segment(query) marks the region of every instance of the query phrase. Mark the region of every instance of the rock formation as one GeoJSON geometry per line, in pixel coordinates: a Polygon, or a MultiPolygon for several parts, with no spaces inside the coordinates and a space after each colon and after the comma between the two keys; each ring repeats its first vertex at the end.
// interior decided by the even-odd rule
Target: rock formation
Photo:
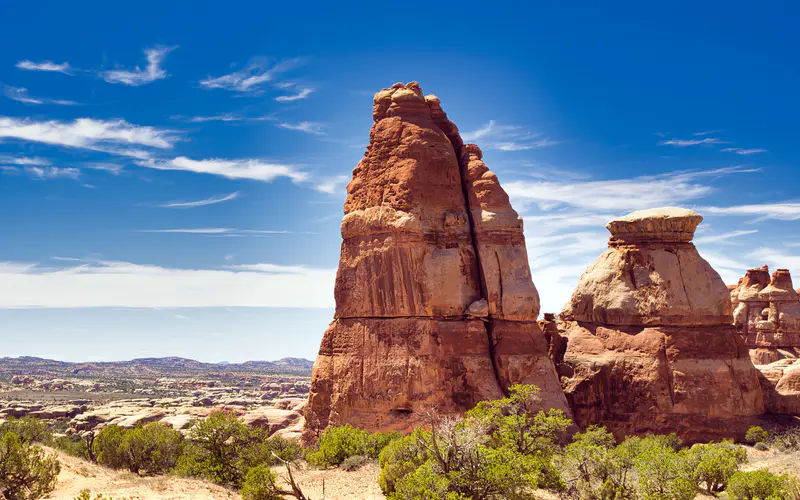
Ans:
{"type": "Polygon", "coordinates": [[[754,417],[764,412],[764,404],[757,373],[749,358],[747,348],[733,326],[729,291],[717,273],[699,254],[690,240],[703,217],[689,210],[674,208],[664,208],[635,212],[611,222],[606,227],[611,233],[608,249],[584,273],[561,317],[560,335],[567,338],[567,348],[558,366],[577,425],[604,424],[619,437],[635,433],[675,431],[687,440],[712,439],[743,433],[754,417]]]}
{"type": "Polygon", "coordinates": [[[760,373],[767,411],[776,414],[800,414],[800,328],[800,294],[794,290],[790,273],[787,269],[777,269],[770,278],[768,266],[760,268],[750,269],[731,291],[730,296],[734,310],[734,324],[750,350],[750,357],[760,373]]]}
{"type": "Polygon", "coordinates": [[[306,418],[311,429],[344,423],[371,430],[407,430],[423,421],[425,412],[435,407],[449,413],[463,412],[481,400],[500,398],[513,383],[534,383],[541,387],[542,405],[569,411],[538,323],[539,297],[531,279],[521,224],[496,176],[484,165],[479,147],[462,142],[456,126],[448,119],[435,95],[425,97],[414,81],[406,85],[398,84],[375,95],[370,143],[349,184],[341,229],[343,240],[335,288],[336,316],[324,335],[313,371],[306,418]]]}

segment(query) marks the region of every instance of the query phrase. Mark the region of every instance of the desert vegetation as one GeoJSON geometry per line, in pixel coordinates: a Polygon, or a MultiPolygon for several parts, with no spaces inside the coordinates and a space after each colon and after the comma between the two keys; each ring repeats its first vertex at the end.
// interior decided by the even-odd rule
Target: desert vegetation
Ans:
{"type": "MultiPolygon", "coordinates": [[[[662,500],[695,498],[699,493],[730,499],[800,499],[798,479],[764,469],[746,470],[747,448],[729,441],[684,446],[674,434],[628,437],[620,442],[603,426],[593,426],[579,433],[560,410],[538,411],[537,387],[517,384],[504,399],[482,402],[462,417],[442,416],[433,411],[427,416],[428,424],[405,436],[399,433],[371,433],[346,425],[327,428],[313,443],[301,446],[298,442],[271,435],[264,429],[246,425],[232,412],[218,411],[195,423],[185,435],[161,423],[149,423],[129,429],[110,424],[99,432],[70,437],[54,435],[45,423],[34,418],[10,419],[0,426],[0,491],[6,500],[43,498],[55,488],[60,463],[42,447],[49,446],[110,468],[125,470],[142,476],[169,475],[201,478],[240,492],[243,499],[309,498],[292,476],[298,467],[337,469],[346,474],[376,460],[380,466],[379,485],[388,499],[418,499],[534,499],[545,491],[564,499],[588,500],[623,499],[662,500]]],[[[794,429],[775,434],[753,426],[746,435],[747,443],[785,452],[800,452],[800,430],[794,429]]]]}

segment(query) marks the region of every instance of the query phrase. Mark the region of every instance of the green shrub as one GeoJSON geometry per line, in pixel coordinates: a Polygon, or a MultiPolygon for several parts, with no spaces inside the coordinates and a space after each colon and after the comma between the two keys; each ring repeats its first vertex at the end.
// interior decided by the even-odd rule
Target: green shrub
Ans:
{"type": "Polygon", "coordinates": [[[695,480],[699,484],[704,484],[707,492],[711,494],[723,491],[726,487],[731,476],[738,471],[740,465],[747,462],[747,455],[745,449],[730,442],[703,444],[694,445],[688,452],[688,460],[694,467],[695,480]]]}
{"type": "Polygon", "coordinates": [[[730,500],[787,500],[792,498],[790,491],[791,481],[787,475],[779,476],[765,469],[760,469],[755,471],[739,472],[735,473],[730,479],[726,492],[730,500]]]}
{"type": "Polygon", "coordinates": [[[284,498],[283,493],[277,485],[277,475],[266,465],[261,465],[250,469],[246,475],[240,493],[244,500],[279,500],[284,498]]]}
{"type": "Polygon", "coordinates": [[[765,451],[769,450],[769,445],[765,442],[756,442],[753,448],[759,451],[765,451]]]}
{"type": "Polygon", "coordinates": [[[354,471],[358,469],[367,463],[371,460],[369,458],[363,455],[355,455],[345,459],[339,467],[346,471],[354,471]]]}
{"type": "Polygon", "coordinates": [[[372,459],[377,459],[380,453],[392,440],[397,439],[400,435],[396,433],[388,434],[377,433],[371,434],[366,431],[346,425],[327,428],[319,438],[316,451],[306,455],[308,463],[316,467],[331,467],[340,465],[347,458],[358,455],[363,455],[372,459]]]}
{"type": "Polygon", "coordinates": [[[745,440],[747,443],[754,444],[761,442],[766,442],[769,438],[769,433],[760,426],[751,426],[747,431],[745,435],[745,440]]]}
{"type": "Polygon", "coordinates": [[[795,427],[773,434],[768,441],[771,446],[786,452],[793,452],[800,451],[800,427],[795,427]]]}
{"type": "Polygon", "coordinates": [[[0,439],[0,495],[7,500],[33,500],[43,497],[55,489],[60,466],[55,456],[46,456],[42,448],[34,445],[12,432],[6,432],[0,439]]]}
{"type": "Polygon", "coordinates": [[[107,497],[102,494],[97,494],[92,498],[90,490],[82,490],[78,496],[74,497],[74,500],[113,500],[113,497],[107,497]]]}
{"type": "Polygon", "coordinates": [[[135,473],[145,472],[153,474],[164,473],[174,468],[178,459],[182,454],[184,445],[182,435],[167,425],[153,422],[131,429],[124,429],[115,425],[104,428],[94,439],[93,448],[98,463],[112,468],[119,469],[125,468],[135,473]]]}
{"type": "Polygon", "coordinates": [[[680,443],[673,435],[668,436],[650,436],[642,439],[639,445],[640,452],[635,460],[635,470],[638,477],[639,493],[644,500],[691,500],[695,497],[697,490],[697,483],[694,477],[694,470],[691,458],[687,450],[676,450],[680,443]]]}
{"type": "Polygon", "coordinates": [[[93,444],[94,452],[98,463],[105,466],[116,469],[127,468],[129,461],[128,455],[124,446],[127,430],[115,425],[111,425],[101,430],[96,437],[93,444]]]}
{"type": "Polygon", "coordinates": [[[430,439],[428,431],[417,429],[411,435],[400,438],[388,444],[381,452],[379,456],[379,464],[381,471],[379,478],[379,484],[383,492],[387,494],[395,491],[396,482],[409,474],[424,464],[428,458],[427,451],[422,443],[426,442],[430,439]]]}
{"type": "Polygon", "coordinates": [[[152,422],[128,431],[124,435],[122,446],[127,455],[126,467],[132,472],[137,473],[144,471],[153,474],[164,473],[174,468],[177,460],[183,451],[183,437],[179,432],[164,424],[152,422]]]}
{"type": "Polygon", "coordinates": [[[219,484],[241,487],[250,469],[262,465],[268,466],[278,463],[278,458],[291,461],[301,456],[302,450],[296,442],[276,436],[269,437],[264,429],[250,427],[240,422],[232,412],[218,411],[199,421],[190,429],[188,441],[185,446],[183,455],[179,458],[175,469],[178,474],[203,478],[219,484]]]}
{"type": "Polygon", "coordinates": [[[52,435],[47,426],[44,422],[36,418],[30,417],[24,417],[19,419],[11,418],[0,424],[0,438],[7,433],[11,432],[18,436],[21,440],[28,444],[36,442],[48,444],[52,441],[52,435]]]}
{"type": "Polygon", "coordinates": [[[88,444],[84,440],[77,436],[60,436],[53,439],[53,446],[59,450],[70,455],[86,460],[91,460],[88,444]]]}

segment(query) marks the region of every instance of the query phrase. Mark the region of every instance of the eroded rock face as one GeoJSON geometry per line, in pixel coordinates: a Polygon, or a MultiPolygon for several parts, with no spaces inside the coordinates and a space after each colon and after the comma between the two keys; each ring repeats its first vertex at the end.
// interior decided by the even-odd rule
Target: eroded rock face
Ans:
{"type": "Polygon", "coordinates": [[[777,269],[770,278],[768,266],[750,269],[731,291],[731,302],[735,308],[734,323],[750,350],[750,356],[759,373],[767,411],[776,414],[800,414],[800,336],[800,295],[794,290],[790,273],[787,269],[777,269]]]}
{"type": "Polygon", "coordinates": [[[399,84],[375,94],[370,145],[353,173],[344,207],[341,258],[335,286],[336,318],[324,335],[313,372],[306,417],[308,427],[319,429],[331,424],[345,423],[372,430],[408,430],[422,421],[426,411],[434,407],[451,414],[465,411],[481,400],[500,398],[513,383],[534,383],[542,388],[542,405],[569,411],[538,323],[539,297],[531,279],[521,222],[495,176],[484,164],[479,147],[464,143],[435,96],[424,97],[416,82],[399,84]]]}
{"type": "Polygon", "coordinates": [[[749,358],[747,348],[732,325],[730,292],[719,276],[699,254],[691,242],[694,231],[703,218],[690,210],[668,208],[635,212],[606,225],[611,233],[609,248],[586,270],[562,315],[561,335],[567,337],[567,349],[558,368],[578,426],[604,424],[618,436],[651,432],[676,432],[687,440],[711,439],[742,434],[754,417],[764,412],[764,405],[758,375],[749,358]]]}

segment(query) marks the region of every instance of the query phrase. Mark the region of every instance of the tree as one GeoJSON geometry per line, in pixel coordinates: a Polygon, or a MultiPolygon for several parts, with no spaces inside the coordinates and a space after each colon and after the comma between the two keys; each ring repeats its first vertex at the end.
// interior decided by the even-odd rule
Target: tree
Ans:
{"type": "Polygon", "coordinates": [[[178,458],[183,453],[183,438],[180,432],[176,431],[169,426],[154,422],[136,428],[125,433],[121,444],[127,455],[127,462],[126,466],[131,472],[138,473],[143,470],[153,474],[163,473],[172,469],[175,465],[178,458]]]}
{"type": "Polygon", "coordinates": [[[99,464],[115,469],[126,468],[129,462],[128,455],[124,447],[124,443],[126,434],[126,430],[116,425],[111,425],[101,430],[94,440],[93,445],[94,454],[99,464]]]}
{"type": "Polygon", "coordinates": [[[47,426],[44,422],[36,418],[30,417],[25,417],[18,419],[14,418],[10,418],[6,421],[0,424],[0,437],[10,432],[16,434],[23,442],[30,444],[36,442],[48,444],[52,439],[52,435],[47,426]]]}
{"type": "Polygon", "coordinates": [[[798,498],[792,493],[790,493],[791,479],[788,475],[779,476],[765,469],[760,469],[755,471],[739,472],[733,474],[729,481],[726,491],[730,500],[787,500],[793,498],[798,498]]]}
{"type": "Polygon", "coordinates": [[[247,447],[250,435],[247,426],[240,422],[230,411],[215,411],[204,419],[197,422],[190,430],[189,437],[192,442],[178,462],[178,471],[185,475],[198,476],[220,484],[229,484],[239,488],[247,471],[240,468],[240,459],[243,449],[247,447]]]}
{"type": "Polygon", "coordinates": [[[361,455],[374,459],[378,457],[383,448],[393,440],[399,438],[401,434],[395,433],[386,434],[382,433],[372,433],[347,425],[331,427],[325,430],[318,439],[318,450],[308,454],[306,458],[311,465],[319,467],[330,467],[340,465],[349,457],[361,455]]]}
{"type": "Polygon", "coordinates": [[[652,436],[642,439],[639,445],[640,452],[635,461],[635,469],[638,475],[639,491],[644,500],[666,500],[670,499],[685,500],[692,500],[695,496],[697,488],[689,458],[685,450],[678,451],[679,441],[672,436],[652,436]]]}
{"type": "Polygon", "coordinates": [[[739,470],[740,465],[747,462],[747,455],[745,449],[730,442],[702,444],[694,445],[688,452],[690,462],[694,467],[694,474],[698,484],[705,484],[706,491],[710,494],[721,492],[726,488],[730,477],[739,470]]]}
{"type": "Polygon", "coordinates": [[[753,445],[754,445],[760,442],[766,443],[769,438],[769,433],[760,426],[751,426],[747,431],[745,435],[745,441],[753,445]]]}
{"type": "Polygon", "coordinates": [[[42,497],[54,490],[60,470],[60,466],[55,456],[47,456],[41,447],[33,445],[11,432],[6,432],[0,439],[0,493],[7,500],[34,500],[42,497]]]}

